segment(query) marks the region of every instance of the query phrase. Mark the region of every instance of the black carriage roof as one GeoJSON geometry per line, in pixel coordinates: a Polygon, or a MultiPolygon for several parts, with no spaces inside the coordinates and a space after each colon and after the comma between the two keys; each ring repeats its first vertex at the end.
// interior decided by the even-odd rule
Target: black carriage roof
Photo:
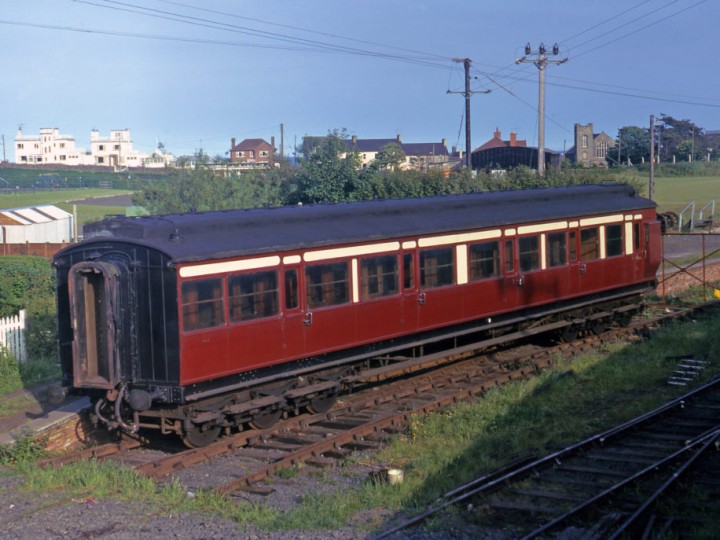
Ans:
{"type": "Polygon", "coordinates": [[[188,262],[377,240],[434,234],[570,218],[581,216],[609,214],[656,207],[652,201],[639,197],[631,186],[618,184],[603,184],[511,191],[487,192],[422,198],[237,210],[141,217],[114,217],[84,226],[86,243],[126,241],[147,246],[165,253],[175,262],[188,262]]]}

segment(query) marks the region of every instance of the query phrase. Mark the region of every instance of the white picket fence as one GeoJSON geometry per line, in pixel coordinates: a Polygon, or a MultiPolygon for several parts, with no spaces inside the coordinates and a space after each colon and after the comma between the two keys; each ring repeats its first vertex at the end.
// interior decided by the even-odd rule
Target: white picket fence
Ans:
{"type": "Polygon", "coordinates": [[[9,350],[18,362],[23,362],[27,360],[27,355],[25,339],[25,333],[27,326],[26,312],[23,308],[17,316],[13,316],[4,318],[0,318],[0,344],[9,350]]]}

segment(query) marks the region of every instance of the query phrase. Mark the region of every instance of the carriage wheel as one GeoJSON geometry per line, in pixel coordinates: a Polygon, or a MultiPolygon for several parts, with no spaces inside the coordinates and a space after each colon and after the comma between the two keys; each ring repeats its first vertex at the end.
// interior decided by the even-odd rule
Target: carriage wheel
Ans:
{"type": "Polygon", "coordinates": [[[324,413],[331,409],[337,400],[338,396],[336,392],[319,395],[311,400],[307,406],[308,411],[312,414],[317,414],[324,413]]]}
{"type": "Polygon", "coordinates": [[[607,321],[598,321],[593,324],[593,325],[591,329],[594,335],[599,335],[606,331],[608,327],[608,325],[607,321]]]}
{"type": "Polygon", "coordinates": [[[198,448],[206,446],[214,442],[218,437],[222,428],[218,426],[210,427],[203,429],[205,427],[201,425],[199,426],[194,426],[190,429],[185,431],[183,438],[183,443],[189,448],[198,448]]]}
{"type": "Polygon", "coordinates": [[[619,326],[624,327],[625,327],[629,326],[632,321],[633,315],[633,313],[627,312],[624,313],[617,316],[616,320],[619,326]]]}
{"type": "Polygon", "coordinates": [[[564,343],[569,343],[576,340],[578,336],[578,328],[572,325],[568,325],[560,330],[559,334],[560,336],[560,340],[564,343]]]}
{"type": "Polygon", "coordinates": [[[253,416],[249,423],[252,428],[259,429],[267,429],[273,426],[282,416],[282,409],[266,409],[260,411],[253,416]]]}

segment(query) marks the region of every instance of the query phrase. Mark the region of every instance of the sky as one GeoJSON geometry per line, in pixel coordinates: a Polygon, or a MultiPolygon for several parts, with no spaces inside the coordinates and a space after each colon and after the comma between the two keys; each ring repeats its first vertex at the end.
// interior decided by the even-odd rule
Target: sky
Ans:
{"type": "Polygon", "coordinates": [[[649,126],[650,115],[688,119],[706,130],[720,130],[720,62],[714,49],[720,25],[720,3],[716,0],[606,0],[600,3],[572,0],[269,0],[0,0],[0,135],[4,136],[6,159],[14,161],[13,139],[20,126],[27,137],[48,126],[75,137],[77,147],[88,150],[92,128],[106,138],[111,130],[129,128],[135,148],[150,153],[160,141],[176,156],[202,151],[227,157],[232,139],[262,138],[279,146],[284,125],[284,155],[290,155],[305,135],[324,135],[335,130],[364,139],[401,137],[403,142],[447,142],[447,147],[465,148],[464,120],[465,104],[462,59],[471,59],[471,105],[472,149],[482,145],[499,129],[507,141],[512,130],[532,147],[538,143],[538,70],[533,63],[516,63],[528,42],[533,50],[558,43],[559,53],[545,69],[545,147],[560,151],[573,147],[573,125],[588,123],[614,137],[622,126],[649,126]]]}

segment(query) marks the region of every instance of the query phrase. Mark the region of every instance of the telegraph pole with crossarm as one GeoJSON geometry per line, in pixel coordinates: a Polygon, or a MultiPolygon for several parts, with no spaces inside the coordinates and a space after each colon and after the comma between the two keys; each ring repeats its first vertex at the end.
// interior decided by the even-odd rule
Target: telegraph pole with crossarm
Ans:
{"type": "Polygon", "coordinates": [[[515,61],[516,64],[525,63],[532,63],[539,69],[539,92],[538,115],[538,175],[543,177],[545,170],[545,155],[544,132],[544,107],[545,95],[544,91],[545,81],[545,69],[547,65],[552,64],[559,65],[568,61],[568,57],[558,60],[549,60],[548,53],[556,57],[559,53],[558,43],[554,44],[551,52],[547,51],[545,46],[542,42],[537,50],[533,51],[529,43],[525,47],[525,55],[515,61]],[[527,58],[533,54],[534,58],[527,58]]]}
{"type": "Polygon", "coordinates": [[[472,94],[483,93],[489,93],[491,90],[471,91],[470,86],[470,70],[471,60],[468,58],[454,58],[452,62],[463,63],[465,75],[465,91],[455,91],[447,90],[448,94],[456,93],[459,94],[463,94],[465,98],[465,121],[466,143],[466,168],[471,171],[472,167],[471,158],[471,132],[470,109],[470,98],[472,94]]]}

